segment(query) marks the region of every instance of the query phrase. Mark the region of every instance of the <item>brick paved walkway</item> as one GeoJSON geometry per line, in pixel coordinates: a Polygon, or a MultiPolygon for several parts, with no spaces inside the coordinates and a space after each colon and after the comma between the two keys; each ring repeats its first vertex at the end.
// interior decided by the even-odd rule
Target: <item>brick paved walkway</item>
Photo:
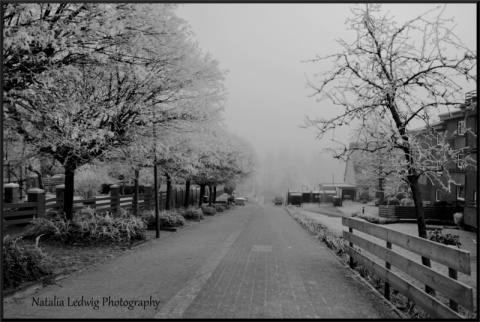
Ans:
{"type": "Polygon", "coordinates": [[[393,319],[398,317],[384,301],[367,286],[356,279],[355,275],[341,264],[332,253],[298,225],[281,207],[252,205],[239,207],[162,239],[151,242],[129,253],[86,271],[59,281],[58,285],[53,285],[43,288],[32,294],[14,296],[4,300],[4,318],[248,318],[318,318],[322,319],[353,318],[393,319]],[[33,299],[52,299],[56,297],[65,301],[83,298],[101,301],[98,309],[94,309],[90,306],[41,306],[34,303],[33,299]],[[158,306],[138,307],[115,306],[101,303],[104,297],[127,300],[158,300],[158,306]]]}

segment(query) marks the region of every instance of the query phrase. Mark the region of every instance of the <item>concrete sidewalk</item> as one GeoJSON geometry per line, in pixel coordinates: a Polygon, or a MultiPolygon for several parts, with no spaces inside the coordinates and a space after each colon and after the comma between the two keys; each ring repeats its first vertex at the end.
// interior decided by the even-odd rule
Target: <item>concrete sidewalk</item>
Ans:
{"type": "Polygon", "coordinates": [[[107,318],[113,319],[126,318],[142,319],[149,318],[169,319],[174,318],[300,318],[335,319],[342,318],[357,319],[362,318],[385,319],[399,318],[390,305],[376,292],[359,280],[356,274],[340,263],[334,254],[305,230],[281,207],[253,205],[249,204],[218,215],[207,221],[172,234],[167,238],[152,241],[122,256],[43,288],[32,294],[17,295],[4,300],[4,318],[36,319],[107,318]]]}

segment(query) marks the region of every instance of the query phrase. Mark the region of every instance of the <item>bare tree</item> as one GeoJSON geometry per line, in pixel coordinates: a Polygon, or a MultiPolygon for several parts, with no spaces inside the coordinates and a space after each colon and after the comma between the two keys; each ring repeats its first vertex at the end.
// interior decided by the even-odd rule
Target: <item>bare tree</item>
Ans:
{"type": "MultiPolygon", "coordinates": [[[[408,183],[415,205],[419,236],[423,238],[427,238],[425,220],[418,180],[422,172],[418,171],[418,162],[422,158],[415,147],[414,136],[407,131],[416,122],[429,128],[432,122],[432,112],[442,107],[447,108],[455,107],[463,102],[462,88],[459,84],[460,78],[475,82],[476,52],[469,50],[453,32],[452,19],[444,19],[442,15],[446,7],[438,7],[398,26],[388,14],[382,14],[380,4],[368,4],[355,7],[352,11],[353,17],[346,20],[350,29],[356,33],[357,37],[351,44],[341,39],[337,41],[344,49],[339,53],[308,60],[312,62],[333,60],[333,69],[324,73],[324,77],[317,86],[309,80],[308,84],[314,91],[312,96],[318,96],[319,101],[328,100],[340,110],[337,116],[330,119],[306,118],[305,127],[314,127],[317,131],[317,138],[323,138],[325,134],[339,126],[350,124],[354,120],[365,121],[374,116],[386,119],[392,127],[388,133],[379,132],[381,139],[380,144],[388,143],[388,146],[381,145],[364,148],[364,151],[373,152],[384,149],[400,150],[403,156],[402,172],[398,172],[408,183]]],[[[336,152],[334,157],[347,158],[352,151],[346,144],[343,149],[336,152]]],[[[424,264],[429,265],[428,258],[421,258],[424,264]]]]}

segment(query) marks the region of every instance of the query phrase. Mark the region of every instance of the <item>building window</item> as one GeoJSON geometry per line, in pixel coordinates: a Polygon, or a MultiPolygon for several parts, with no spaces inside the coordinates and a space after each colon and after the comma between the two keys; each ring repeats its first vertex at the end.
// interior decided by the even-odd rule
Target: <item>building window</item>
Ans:
{"type": "Polygon", "coordinates": [[[465,187],[463,186],[456,186],[457,196],[457,200],[461,200],[464,201],[465,199],[465,187]]]}
{"type": "Polygon", "coordinates": [[[435,193],[435,200],[438,201],[436,202],[441,201],[441,190],[436,190],[435,193]]]}
{"type": "Polygon", "coordinates": [[[464,135],[466,131],[465,125],[465,121],[463,120],[459,121],[458,120],[458,124],[457,133],[459,135],[464,135]]]}
{"type": "Polygon", "coordinates": [[[463,169],[465,168],[465,164],[464,155],[460,153],[457,156],[457,163],[458,169],[463,169]]]}

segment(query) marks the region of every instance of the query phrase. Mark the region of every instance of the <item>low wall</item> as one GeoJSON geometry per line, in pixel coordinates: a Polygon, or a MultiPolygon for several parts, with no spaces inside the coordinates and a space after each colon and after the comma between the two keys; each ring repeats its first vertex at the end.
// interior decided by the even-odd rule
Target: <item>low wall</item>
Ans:
{"type": "MultiPolygon", "coordinates": [[[[463,213],[464,209],[463,207],[452,207],[430,206],[424,206],[423,209],[424,209],[425,219],[433,219],[449,221],[453,222],[454,220],[453,215],[458,212],[463,213]]],[[[379,206],[379,216],[386,218],[411,219],[416,219],[415,207],[407,206],[379,206]]]]}

